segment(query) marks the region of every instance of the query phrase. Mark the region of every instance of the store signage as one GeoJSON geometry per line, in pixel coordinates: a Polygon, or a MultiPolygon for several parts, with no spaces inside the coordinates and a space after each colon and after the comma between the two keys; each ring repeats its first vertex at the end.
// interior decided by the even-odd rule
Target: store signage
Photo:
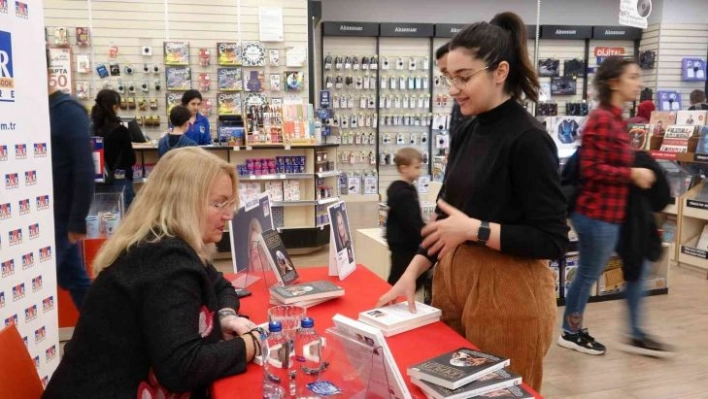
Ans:
{"type": "Polygon", "coordinates": [[[555,25],[543,25],[541,28],[541,37],[544,39],[577,40],[590,39],[592,36],[592,26],[577,26],[555,25]]]}
{"type": "Polygon", "coordinates": [[[601,64],[607,57],[617,56],[621,57],[625,55],[625,49],[622,47],[595,47],[594,52],[595,57],[597,57],[597,65],[601,64]]]}
{"type": "Polygon", "coordinates": [[[434,37],[434,24],[403,23],[380,23],[380,35],[383,37],[434,37]]]}
{"type": "Polygon", "coordinates": [[[435,24],[435,38],[452,38],[463,29],[466,25],[458,24],[435,24]]]}
{"type": "Polygon", "coordinates": [[[379,35],[379,23],[355,22],[323,22],[323,35],[328,36],[363,36],[374,37],[379,35]]]}
{"type": "Polygon", "coordinates": [[[619,21],[619,25],[629,26],[644,29],[648,28],[648,18],[652,11],[652,0],[620,0],[619,21]]]}
{"type": "Polygon", "coordinates": [[[595,26],[593,29],[593,33],[592,38],[596,40],[639,40],[642,36],[642,29],[623,26],[595,26]]]}
{"type": "Polygon", "coordinates": [[[57,47],[49,49],[49,85],[57,88],[67,94],[72,94],[73,89],[71,64],[72,62],[71,49],[67,47],[57,47]]]}
{"type": "Polygon", "coordinates": [[[529,40],[535,40],[536,36],[536,31],[537,25],[526,25],[527,32],[527,36],[529,40]]]}

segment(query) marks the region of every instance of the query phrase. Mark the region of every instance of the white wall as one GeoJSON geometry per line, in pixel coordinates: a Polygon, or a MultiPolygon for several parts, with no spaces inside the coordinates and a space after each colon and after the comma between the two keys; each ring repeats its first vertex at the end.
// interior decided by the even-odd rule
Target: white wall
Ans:
{"type": "Polygon", "coordinates": [[[665,2],[661,11],[661,23],[666,24],[676,24],[680,23],[689,24],[704,24],[708,23],[708,0],[672,0],[670,1],[664,0],[665,2]]]}
{"type": "MultiPolygon", "coordinates": [[[[493,0],[440,0],[436,1],[426,0],[322,0],[323,21],[364,21],[379,22],[384,21],[400,22],[467,23],[491,19],[497,12],[512,11],[518,13],[527,24],[536,24],[536,0],[507,0],[503,1],[493,0]]],[[[594,25],[610,25],[617,24],[619,8],[619,0],[594,0],[590,1],[570,0],[542,0],[541,24],[594,25]]],[[[694,0],[700,2],[706,0],[694,0]]]]}

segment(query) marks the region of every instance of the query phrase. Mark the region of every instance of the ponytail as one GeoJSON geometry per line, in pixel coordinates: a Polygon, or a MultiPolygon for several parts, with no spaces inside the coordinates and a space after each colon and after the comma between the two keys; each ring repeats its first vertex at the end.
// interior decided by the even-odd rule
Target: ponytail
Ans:
{"type": "Polygon", "coordinates": [[[538,102],[539,82],[534,68],[528,54],[526,27],[521,19],[517,14],[510,12],[505,12],[496,15],[489,23],[483,22],[476,23],[465,28],[454,37],[450,44],[450,50],[461,47],[469,51],[473,57],[483,60],[491,69],[496,69],[503,60],[509,63],[509,72],[504,85],[504,91],[517,101],[525,96],[529,101],[538,102]]]}
{"type": "Polygon", "coordinates": [[[93,124],[93,129],[95,135],[104,137],[108,132],[107,127],[116,125],[121,122],[114,109],[114,106],[120,104],[121,98],[119,93],[110,89],[103,89],[97,94],[94,105],[91,111],[91,120],[93,124]]]}

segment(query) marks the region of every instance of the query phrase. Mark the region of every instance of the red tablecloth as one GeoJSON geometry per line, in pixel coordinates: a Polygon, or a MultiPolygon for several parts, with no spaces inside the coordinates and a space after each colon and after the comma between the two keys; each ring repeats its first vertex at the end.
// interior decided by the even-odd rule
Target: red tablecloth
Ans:
{"type": "MultiPolygon", "coordinates": [[[[315,306],[307,309],[307,314],[314,319],[318,333],[323,334],[326,329],[333,326],[332,317],[338,313],[357,320],[360,312],[374,307],[378,298],[389,289],[390,285],[365,267],[359,264],[355,272],[342,281],[335,277],[327,277],[327,268],[320,267],[316,268],[299,269],[300,282],[328,279],[345,288],[345,296],[315,306]]],[[[442,322],[439,322],[410,331],[386,339],[414,399],[424,399],[425,395],[410,380],[406,373],[406,367],[462,346],[471,346],[467,341],[442,322]]],[[[222,379],[212,384],[212,395],[215,399],[248,398],[262,398],[262,367],[250,363],[246,373],[222,379]]],[[[260,324],[267,321],[267,310],[269,306],[269,296],[261,279],[248,288],[254,295],[241,299],[241,312],[248,315],[255,322],[260,324]]],[[[536,394],[537,399],[543,397],[536,394]]]]}

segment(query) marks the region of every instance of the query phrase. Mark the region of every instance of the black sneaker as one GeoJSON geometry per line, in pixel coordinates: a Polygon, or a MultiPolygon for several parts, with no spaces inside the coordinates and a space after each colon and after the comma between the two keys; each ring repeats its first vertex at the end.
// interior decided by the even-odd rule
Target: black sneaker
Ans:
{"type": "Polygon", "coordinates": [[[621,347],[624,351],[631,353],[652,357],[661,358],[667,358],[673,356],[673,348],[647,336],[642,337],[644,338],[629,338],[625,345],[621,347]]]}
{"type": "Polygon", "coordinates": [[[575,350],[584,353],[592,355],[603,355],[606,351],[606,347],[598,342],[588,333],[587,329],[583,329],[578,332],[573,334],[564,331],[557,341],[558,345],[566,348],[575,350]]]}

